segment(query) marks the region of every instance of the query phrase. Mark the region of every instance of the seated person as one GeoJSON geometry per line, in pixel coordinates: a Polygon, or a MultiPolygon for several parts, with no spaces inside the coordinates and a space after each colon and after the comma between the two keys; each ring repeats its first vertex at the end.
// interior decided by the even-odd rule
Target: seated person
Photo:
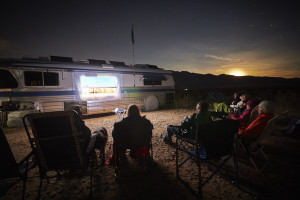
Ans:
{"type": "MultiPolygon", "coordinates": [[[[241,101],[240,97],[241,95],[239,93],[235,92],[234,95],[234,99],[231,104],[232,105],[233,105],[234,108],[234,105],[238,105],[236,104],[241,101]]],[[[231,107],[232,106],[230,106],[230,107],[231,107]]]]}
{"type": "MultiPolygon", "coordinates": [[[[118,140],[124,144],[122,145],[127,145],[124,143],[137,143],[141,141],[145,141],[145,137],[149,137],[151,141],[153,127],[152,123],[144,116],[141,116],[140,109],[135,105],[129,105],[128,109],[127,110],[127,117],[122,119],[121,121],[114,124],[114,128],[112,132],[112,136],[114,140],[113,149],[113,153],[110,157],[106,162],[107,165],[113,164],[115,160],[116,140],[118,140]],[[125,128],[125,130],[119,131],[121,130],[116,131],[116,126],[119,125],[125,128]],[[126,129],[127,126],[127,131],[126,129]]],[[[150,155],[148,147],[141,147],[143,148],[130,149],[130,156],[134,158],[136,158],[144,156],[148,156],[150,155]]],[[[121,148],[118,148],[118,152],[120,156],[121,159],[125,159],[126,161],[126,154],[125,156],[126,149],[121,148]]]]}
{"type": "Polygon", "coordinates": [[[257,139],[264,129],[268,122],[268,121],[274,117],[275,106],[273,102],[268,100],[263,100],[258,106],[258,113],[259,115],[246,129],[239,133],[243,140],[246,145],[250,145],[251,143],[257,139]]]}
{"type": "Polygon", "coordinates": [[[195,128],[197,124],[202,124],[207,123],[212,121],[211,117],[208,110],[208,103],[206,102],[198,102],[196,106],[196,110],[197,112],[190,116],[185,118],[184,120],[181,124],[181,126],[171,125],[167,125],[166,135],[163,136],[163,141],[166,143],[171,143],[172,141],[172,135],[175,134],[177,135],[182,133],[182,130],[185,134],[184,137],[189,137],[193,139],[196,139],[196,132],[195,128]]]}
{"type": "Polygon", "coordinates": [[[82,148],[85,153],[89,154],[95,150],[95,148],[100,149],[98,150],[103,150],[105,147],[107,140],[108,137],[106,129],[103,127],[101,127],[92,133],[91,134],[91,130],[86,126],[84,121],[82,119],[82,114],[81,110],[79,106],[73,106],[69,109],[76,111],[78,114],[79,119],[76,119],[75,122],[76,128],[79,133],[81,130],[81,134],[79,136],[79,140],[82,148]],[[79,121],[80,123],[78,124],[77,122],[79,121]]]}
{"type": "Polygon", "coordinates": [[[240,116],[236,114],[234,114],[230,115],[230,118],[236,120],[240,120],[239,131],[239,133],[242,133],[246,128],[250,119],[251,113],[254,108],[259,104],[259,100],[256,98],[254,98],[249,100],[248,99],[246,107],[246,111],[240,116]]]}
{"type": "Polygon", "coordinates": [[[241,101],[239,101],[234,107],[233,105],[234,109],[234,113],[240,115],[244,114],[242,113],[245,112],[246,108],[246,104],[249,98],[249,95],[245,93],[241,93],[243,94],[240,97],[241,101]]]}

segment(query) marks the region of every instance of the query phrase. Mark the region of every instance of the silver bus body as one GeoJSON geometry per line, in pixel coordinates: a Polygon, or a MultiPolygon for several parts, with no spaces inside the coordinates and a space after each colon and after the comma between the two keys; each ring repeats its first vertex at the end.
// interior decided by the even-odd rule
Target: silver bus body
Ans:
{"type": "Polygon", "coordinates": [[[146,111],[155,110],[174,103],[175,85],[171,71],[161,69],[151,65],[139,65],[129,66],[121,63],[121,65],[101,63],[103,64],[84,62],[69,62],[17,59],[0,59],[0,98],[0,104],[3,112],[22,111],[25,113],[34,110],[38,110],[42,112],[66,110],[73,105],[78,105],[83,108],[84,114],[88,115],[109,112],[116,108],[122,108],[126,109],[129,104],[137,104],[141,109],[146,111]]]}

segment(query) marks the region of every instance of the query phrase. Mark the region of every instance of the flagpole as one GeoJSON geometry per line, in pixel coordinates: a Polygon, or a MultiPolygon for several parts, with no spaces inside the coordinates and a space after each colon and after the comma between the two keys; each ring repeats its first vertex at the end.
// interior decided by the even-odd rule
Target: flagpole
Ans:
{"type": "Polygon", "coordinates": [[[135,65],[135,61],[134,50],[134,42],[132,46],[133,48],[132,47],[133,51],[133,65],[135,65]]]}
{"type": "Polygon", "coordinates": [[[132,24],[131,37],[132,44],[133,54],[133,65],[135,65],[135,61],[134,50],[134,45],[135,41],[134,36],[134,24],[132,24]]]}
{"type": "Polygon", "coordinates": [[[134,67],[135,63],[134,48],[134,42],[135,44],[134,35],[134,26],[132,23],[131,37],[132,44],[132,48],[133,54],[132,53],[133,63],[134,77],[134,88],[135,86],[135,68],[134,67]]]}

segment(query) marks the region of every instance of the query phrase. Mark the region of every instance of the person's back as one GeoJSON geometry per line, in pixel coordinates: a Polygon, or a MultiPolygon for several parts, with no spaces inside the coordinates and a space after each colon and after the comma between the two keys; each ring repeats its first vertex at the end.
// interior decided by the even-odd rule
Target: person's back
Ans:
{"type": "Polygon", "coordinates": [[[198,124],[204,124],[209,122],[212,121],[211,117],[208,111],[208,106],[210,105],[206,102],[198,102],[196,106],[196,109],[197,113],[193,113],[191,116],[187,117],[182,121],[180,126],[172,125],[168,125],[167,128],[166,135],[162,136],[165,143],[171,143],[172,140],[171,137],[174,133],[176,135],[184,133],[185,134],[181,136],[188,137],[194,139],[196,139],[196,135],[197,127],[198,124]]]}
{"type": "Polygon", "coordinates": [[[152,132],[153,126],[149,120],[144,117],[138,116],[128,116],[130,117],[123,118],[122,121],[118,122],[114,124],[114,130],[112,135],[115,143],[116,142],[120,144],[119,145],[127,146],[129,148],[136,146],[142,146],[150,142],[152,136],[152,132]]]}
{"type": "Polygon", "coordinates": [[[75,123],[76,129],[79,134],[79,140],[82,150],[88,154],[94,151],[95,147],[104,153],[107,140],[107,132],[105,128],[104,127],[100,127],[95,131],[92,133],[89,127],[87,127],[83,119],[82,118],[82,112],[80,107],[78,106],[71,106],[69,109],[74,111],[78,113],[75,116],[75,123]]]}
{"type": "Polygon", "coordinates": [[[113,146],[114,150],[113,149],[113,154],[106,162],[107,166],[113,163],[115,159],[115,151],[118,151],[120,157],[126,159],[126,154],[125,156],[126,149],[130,149],[132,157],[141,156],[149,156],[149,149],[148,147],[151,141],[153,125],[145,116],[141,116],[139,108],[135,105],[129,105],[127,112],[127,117],[122,119],[121,121],[114,124],[114,128],[112,132],[112,136],[114,140],[113,146]]]}
{"type": "Polygon", "coordinates": [[[74,112],[75,124],[75,125],[77,132],[80,134],[78,135],[80,144],[83,151],[84,152],[85,152],[89,143],[91,135],[91,130],[86,126],[84,121],[82,119],[82,114],[81,110],[79,106],[72,106],[68,109],[75,111],[77,114],[77,116],[74,112]]]}
{"type": "Polygon", "coordinates": [[[212,121],[212,119],[207,109],[202,109],[201,107],[201,111],[199,113],[195,113],[196,118],[193,123],[192,126],[192,130],[190,136],[192,139],[196,139],[197,130],[197,126],[199,125],[206,124],[212,121]]]}

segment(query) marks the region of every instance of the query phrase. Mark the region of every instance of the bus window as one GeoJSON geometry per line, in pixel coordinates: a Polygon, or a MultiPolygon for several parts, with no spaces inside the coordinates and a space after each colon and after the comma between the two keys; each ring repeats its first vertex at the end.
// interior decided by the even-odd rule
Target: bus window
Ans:
{"type": "Polygon", "coordinates": [[[144,79],[144,85],[162,85],[162,81],[160,80],[148,80],[144,79]]]}
{"type": "Polygon", "coordinates": [[[165,76],[160,74],[144,74],[143,78],[144,82],[144,85],[162,85],[162,81],[165,80],[163,81],[167,80],[165,76]]]}
{"type": "Polygon", "coordinates": [[[24,72],[25,84],[27,86],[58,86],[59,84],[59,77],[58,73],[52,72],[46,72],[30,71],[26,71],[24,72]]]}
{"type": "Polygon", "coordinates": [[[18,84],[16,80],[13,76],[9,71],[0,69],[0,87],[1,89],[8,88],[17,88],[18,86],[18,84]]]}
{"type": "Polygon", "coordinates": [[[40,86],[44,85],[42,83],[42,72],[30,71],[26,71],[24,72],[25,84],[27,86],[40,86]]]}
{"type": "Polygon", "coordinates": [[[59,77],[58,73],[50,72],[45,72],[43,73],[44,77],[44,86],[58,86],[59,84],[59,77]]]}

